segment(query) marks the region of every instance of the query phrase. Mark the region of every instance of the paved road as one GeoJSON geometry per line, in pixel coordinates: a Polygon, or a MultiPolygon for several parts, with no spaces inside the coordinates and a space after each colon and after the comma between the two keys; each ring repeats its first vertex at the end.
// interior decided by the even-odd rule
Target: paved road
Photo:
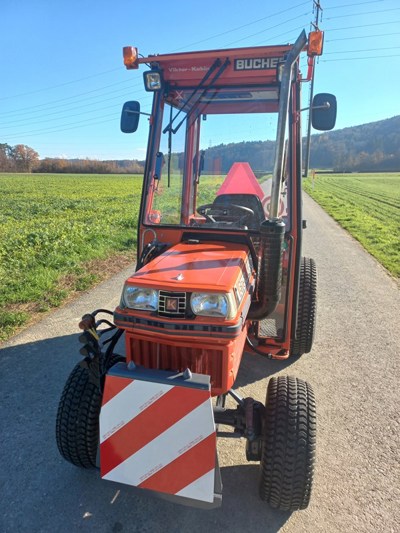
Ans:
{"type": "Polygon", "coordinates": [[[54,420],[60,393],[71,369],[78,359],[76,325],[81,315],[97,306],[113,307],[117,300],[126,271],[64,308],[55,312],[2,347],[0,362],[1,403],[0,462],[1,499],[0,524],[1,532],[179,532],[325,532],[397,532],[400,523],[399,500],[399,322],[400,310],[398,286],[379,265],[311,200],[306,197],[305,204],[309,228],[305,233],[305,254],[316,258],[319,269],[319,290],[318,333],[312,353],[291,364],[271,362],[255,356],[245,356],[237,382],[241,394],[264,399],[268,375],[290,372],[313,383],[318,403],[318,458],[315,488],[309,509],[294,514],[271,511],[257,496],[257,466],[245,462],[243,441],[222,439],[219,444],[224,490],[224,501],[221,510],[200,511],[134,495],[124,488],[119,494],[113,484],[100,481],[96,471],[81,471],[66,463],[58,456],[54,436],[54,420]]]}

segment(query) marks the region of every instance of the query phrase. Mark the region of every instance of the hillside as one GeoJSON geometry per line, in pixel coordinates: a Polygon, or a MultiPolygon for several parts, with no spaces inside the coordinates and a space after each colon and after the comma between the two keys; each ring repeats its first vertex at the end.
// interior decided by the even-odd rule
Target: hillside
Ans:
{"type": "MultiPolygon", "coordinates": [[[[361,171],[400,171],[400,115],[392,118],[362,125],[320,134],[312,135],[310,163],[312,167],[323,169],[330,169],[338,172],[361,171]]],[[[263,169],[272,170],[275,144],[273,141],[254,141],[219,145],[206,150],[207,155],[206,160],[213,161],[219,159],[222,171],[227,172],[234,161],[248,161],[254,170],[263,169]]],[[[212,171],[206,165],[205,172],[212,171]]]]}
{"type": "Polygon", "coordinates": [[[311,147],[311,166],[318,168],[330,168],[340,172],[357,171],[400,171],[400,116],[396,116],[389,119],[384,120],[312,136],[311,147]]]}

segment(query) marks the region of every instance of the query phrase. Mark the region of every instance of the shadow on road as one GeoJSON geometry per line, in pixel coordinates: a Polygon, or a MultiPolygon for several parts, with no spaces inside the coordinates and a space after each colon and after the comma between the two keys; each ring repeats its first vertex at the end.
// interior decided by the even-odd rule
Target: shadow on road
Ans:
{"type": "Polygon", "coordinates": [[[293,357],[285,360],[272,360],[257,354],[245,353],[243,356],[236,381],[235,380],[234,388],[243,387],[247,385],[262,380],[260,379],[268,378],[290,367],[294,363],[296,362],[297,358],[293,357]]]}
{"type": "MultiPolygon", "coordinates": [[[[59,399],[66,380],[76,362],[80,360],[78,334],[2,348],[0,355],[0,380],[2,392],[0,407],[0,419],[2,423],[1,444],[2,453],[0,463],[0,489],[3,501],[8,503],[3,508],[0,519],[0,531],[59,532],[80,530],[102,532],[198,532],[230,531],[277,532],[291,515],[271,510],[258,496],[258,465],[252,464],[225,466],[221,469],[224,487],[222,508],[209,511],[202,511],[135,494],[127,486],[119,491],[113,483],[101,480],[97,471],[80,470],[65,462],[59,455],[55,440],[55,420],[59,399]]],[[[256,381],[285,367],[284,363],[265,360],[260,357],[245,355],[238,379],[239,385],[256,381]]]]}
{"type": "Polygon", "coordinates": [[[277,533],[289,519],[292,513],[276,511],[260,500],[258,494],[258,466],[248,465],[229,466],[221,469],[224,487],[222,508],[207,511],[185,507],[152,497],[142,496],[136,490],[100,480],[96,471],[79,471],[65,463],[66,479],[66,486],[74,488],[80,496],[79,501],[71,498],[68,490],[67,506],[71,505],[70,511],[79,530],[116,532],[123,531],[185,533],[205,532],[210,533],[224,531],[236,532],[277,533]]]}

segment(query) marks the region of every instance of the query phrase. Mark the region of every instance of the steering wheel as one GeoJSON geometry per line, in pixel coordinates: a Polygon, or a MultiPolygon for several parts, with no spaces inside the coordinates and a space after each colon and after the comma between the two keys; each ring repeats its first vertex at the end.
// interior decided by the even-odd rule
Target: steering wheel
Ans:
{"type": "Polygon", "coordinates": [[[230,224],[237,223],[240,225],[246,225],[245,222],[248,218],[254,216],[254,211],[250,208],[235,204],[222,204],[210,203],[198,207],[197,212],[206,218],[206,222],[216,223],[220,222],[230,224]]]}

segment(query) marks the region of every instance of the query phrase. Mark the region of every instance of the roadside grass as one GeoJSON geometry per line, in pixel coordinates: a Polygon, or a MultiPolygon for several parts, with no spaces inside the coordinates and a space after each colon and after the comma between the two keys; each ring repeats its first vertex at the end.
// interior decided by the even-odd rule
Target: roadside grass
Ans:
{"type": "Polygon", "coordinates": [[[327,175],[317,174],[314,180],[310,177],[303,181],[305,191],[321,205],[337,222],[362,244],[365,249],[396,277],[400,277],[400,173],[383,173],[381,174],[331,174],[327,175]]]}
{"type": "Polygon", "coordinates": [[[19,327],[27,323],[32,313],[45,311],[58,306],[73,292],[87,289],[104,277],[105,269],[111,267],[109,258],[123,265],[134,260],[134,249],[136,238],[136,229],[143,176],[122,175],[12,174],[0,174],[0,340],[6,339],[19,327]]]}

